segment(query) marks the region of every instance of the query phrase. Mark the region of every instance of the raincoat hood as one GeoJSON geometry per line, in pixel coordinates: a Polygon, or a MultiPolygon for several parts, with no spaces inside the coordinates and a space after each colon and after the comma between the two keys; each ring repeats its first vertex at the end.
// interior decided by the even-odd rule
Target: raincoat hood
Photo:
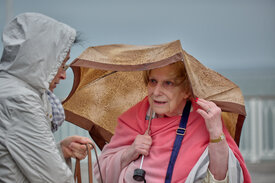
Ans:
{"type": "Polygon", "coordinates": [[[53,80],[60,66],[65,58],[73,43],[76,35],[76,31],[67,25],[39,13],[25,13],[17,16],[12,21],[8,23],[3,32],[2,39],[4,48],[0,64],[0,72],[5,72],[27,83],[37,90],[42,93],[49,87],[49,83],[53,80]]]}

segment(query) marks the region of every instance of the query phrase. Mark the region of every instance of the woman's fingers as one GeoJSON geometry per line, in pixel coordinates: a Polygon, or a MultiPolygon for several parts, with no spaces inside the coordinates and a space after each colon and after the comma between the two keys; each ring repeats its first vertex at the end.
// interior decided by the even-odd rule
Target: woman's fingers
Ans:
{"type": "Polygon", "coordinates": [[[70,147],[71,150],[75,152],[83,153],[87,151],[86,144],[81,144],[74,142],[72,142],[69,147],[70,147]]]}
{"type": "Polygon", "coordinates": [[[133,144],[133,147],[138,154],[148,155],[149,153],[150,148],[152,143],[152,140],[150,136],[148,135],[137,135],[137,136],[133,144]]]}
{"type": "Polygon", "coordinates": [[[215,108],[217,107],[216,104],[210,101],[205,101],[207,100],[197,98],[196,102],[201,108],[202,109],[207,113],[208,113],[213,109],[211,108],[215,108]]]}
{"type": "Polygon", "coordinates": [[[88,137],[74,136],[69,136],[71,137],[67,137],[60,142],[64,157],[67,158],[71,157],[81,159],[85,158],[87,155],[87,149],[86,144],[88,144],[93,150],[93,146],[89,144],[92,143],[91,139],[87,138],[88,137]]]}
{"type": "MultiPolygon", "coordinates": [[[[87,150],[86,144],[80,144],[81,143],[75,142],[71,142],[70,146],[69,146],[71,150],[72,154],[72,158],[73,157],[80,159],[84,159],[87,155],[87,150]]],[[[87,144],[88,145],[89,145],[92,150],[93,148],[93,146],[89,144],[87,144]]]]}
{"type": "Polygon", "coordinates": [[[214,103],[213,102],[202,99],[197,99],[196,102],[200,107],[197,111],[205,120],[205,123],[209,133],[211,137],[214,134],[221,133],[222,129],[221,113],[221,109],[214,103]]]}
{"type": "Polygon", "coordinates": [[[76,136],[70,136],[70,140],[71,142],[75,142],[81,144],[85,144],[92,143],[92,140],[87,137],[78,136],[74,135],[76,136]]]}
{"type": "Polygon", "coordinates": [[[87,152],[81,152],[83,153],[80,152],[72,151],[72,157],[75,158],[82,160],[83,159],[87,156],[87,152]]]}
{"type": "Polygon", "coordinates": [[[220,108],[213,102],[202,99],[197,99],[196,102],[200,107],[198,110],[198,111],[203,117],[212,116],[216,114],[220,114],[221,112],[220,108]]]}

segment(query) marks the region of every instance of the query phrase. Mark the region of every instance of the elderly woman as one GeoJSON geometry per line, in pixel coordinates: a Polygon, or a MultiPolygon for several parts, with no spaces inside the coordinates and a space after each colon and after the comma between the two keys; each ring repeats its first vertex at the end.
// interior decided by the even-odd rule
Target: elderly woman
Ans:
{"type": "MultiPolygon", "coordinates": [[[[199,98],[193,100],[189,82],[182,60],[163,67],[150,70],[144,72],[144,79],[148,92],[148,96],[120,116],[118,120],[118,124],[110,143],[105,146],[99,159],[104,182],[138,182],[133,177],[134,171],[140,167],[142,161],[142,169],[146,171],[145,178],[147,182],[232,182],[236,183],[241,182],[251,182],[249,174],[241,154],[237,146],[224,125],[221,116],[221,110],[215,103],[199,98]],[[148,127],[151,111],[155,113],[151,121],[148,133],[145,133],[148,127]],[[182,142],[178,140],[179,136],[183,137],[182,142]],[[140,157],[144,154],[144,159],[140,157]]],[[[99,176],[98,168],[94,173],[99,176]]]]}

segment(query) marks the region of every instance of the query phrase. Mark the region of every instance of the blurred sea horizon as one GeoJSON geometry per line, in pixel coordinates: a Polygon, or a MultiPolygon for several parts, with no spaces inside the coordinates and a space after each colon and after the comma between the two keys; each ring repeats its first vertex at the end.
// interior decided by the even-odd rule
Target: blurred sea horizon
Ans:
{"type": "Polygon", "coordinates": [[[215,70],[239,86],[242,92],[245,97],[256,96],[275,96],[275,68],[262,68],[258,69],[254,68],[253,69],[249,68],[250,69],[223,69],[215,70]]]}

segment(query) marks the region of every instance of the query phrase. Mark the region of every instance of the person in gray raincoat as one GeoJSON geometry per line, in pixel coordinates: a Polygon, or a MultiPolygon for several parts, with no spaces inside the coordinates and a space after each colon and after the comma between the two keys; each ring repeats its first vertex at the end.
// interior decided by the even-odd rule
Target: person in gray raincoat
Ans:
{"type": "Polygon", "coordinates": [[[72,172],[66,162],[72,157],[76,157],[82,160],[86,155],[86,147],[84,144],[92,142],[88,138],[77,136],[67,137],[56,145],[52,131],[55,131],[58,126],[64,121],[64,111],[60,102],[51,91],[58,84],[60,79],[65,79],[64,72],[65,63],[69,58],[70,49],[76,38],[76,31],[72,28],[64,24],[44,15],[36,13],[24,13],[16,17],[4,28],[2,40],[4,48],[0,64],[0,182],[56,182],[60,183],[65,182],[74,182],[72,172]]]}

